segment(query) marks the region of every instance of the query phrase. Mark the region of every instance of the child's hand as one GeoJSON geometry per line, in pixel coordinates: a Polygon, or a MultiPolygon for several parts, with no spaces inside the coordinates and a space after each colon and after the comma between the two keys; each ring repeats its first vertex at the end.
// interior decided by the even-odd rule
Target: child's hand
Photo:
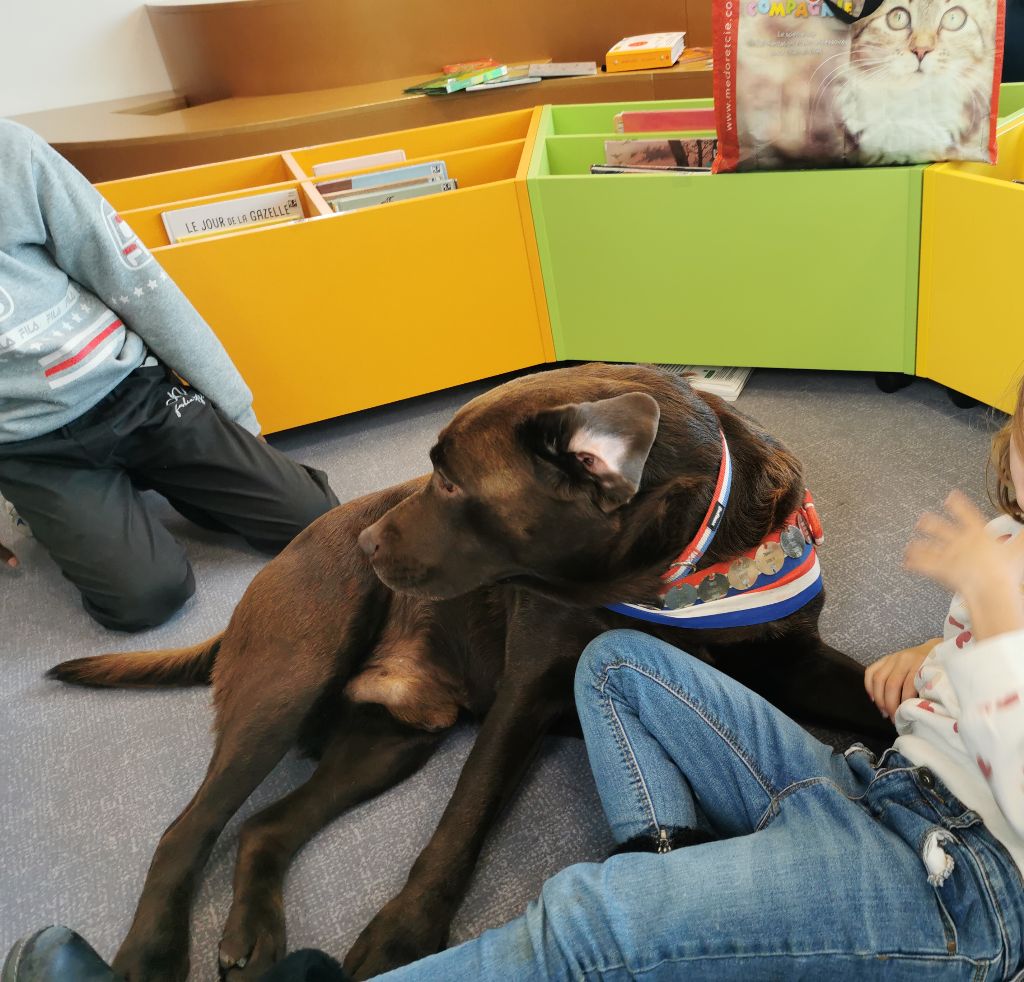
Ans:
{"type": "Polygon", "coordinates": [[[901,702],[916,695],[915,676],[930,652],[942,639],[935,638],[917,646],[901,650],[882,657],[870,665],[865,671],[864,682],[866,691],[882,715],[892,720],[901,702]]]}
{"type": "Polygon", "coordinates": [[[13,552],[0,543],[0,565],[5,565],[15,569],[20,564],[13,552]]]}
{"type": "Polygon", "coordinates": [[[1021,584],[1024,579],[1024,533],[1004,543],[987,534],[985,518],[961,492],[953,491],[944,503],[949,518],[931,513],[923,514],[916,528],[927,537],[910,541],[905,553],[905,565],[910,570],[921,574],[961,594],[971,614],[973,634],[979,640],[1001,633],[1024,628],[1024,604],[1021,593],[1021,584]]]}

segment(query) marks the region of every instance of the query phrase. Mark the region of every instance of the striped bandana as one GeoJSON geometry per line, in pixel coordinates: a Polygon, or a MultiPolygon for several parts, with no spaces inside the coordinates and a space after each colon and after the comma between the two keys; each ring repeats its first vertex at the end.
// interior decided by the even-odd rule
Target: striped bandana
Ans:
{"type": "Polygon", "coordinates": [[[607,609],[641,620],[683,628],[704,629],[756,625],[773,621],[798,610],[821,592],[822,582],[815,548],[824,538],[812,496],[807,490],[801,507],[788,516],[783,526],[765,537],[760,544],[739,556],[695,571],[717,532],[731,493],[732,463],[728,445],[723,432],[721,464],[714,494],[697,534],[663,574],[658,605],[617,603],[607,609]]]}

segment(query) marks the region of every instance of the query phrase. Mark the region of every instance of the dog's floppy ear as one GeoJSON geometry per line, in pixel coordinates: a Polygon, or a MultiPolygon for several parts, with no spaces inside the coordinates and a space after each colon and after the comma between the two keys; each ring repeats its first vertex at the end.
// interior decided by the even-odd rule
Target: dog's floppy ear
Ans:
{"type": "Polygon", "coordinates": [[[527,437],[536,453],[567,470],[572,477],[587,478],[596,492],[595,500],[604,511],[611,511],[630,501],[638,490],[646,461],[657,434],[661,410],[654,398],[640,391],[596,401],[570,404],[539,412],[526,425],[527,437]]]}

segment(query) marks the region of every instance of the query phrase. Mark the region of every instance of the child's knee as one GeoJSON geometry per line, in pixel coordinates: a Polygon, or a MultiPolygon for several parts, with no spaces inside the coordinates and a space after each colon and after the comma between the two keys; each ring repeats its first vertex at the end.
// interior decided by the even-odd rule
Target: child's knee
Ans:
{"type": "Polygon", "coordinates": [[[600,688],[609,668],[624,661],[635,661],[637,652],[645,646],[657,644],[656,640],[642,632],[630,629],[613,629],[605,632],[594,639],[586,646],[578,663],[575,676],[575,691],[577,699],[594,688],[600,688]]]}
{"type": "Polygon", "coordinates": [[[185,565],[184,573],[177,567],[158,567],[134,578],[131,583],[123,587],[116,596],[101,601],[88,597],[83,600],[85,608],[95,620],[109,629],[130,632],[135,632],[159,626],[179,610],[195,592],[195,581],[191,568],[185,565]]]}

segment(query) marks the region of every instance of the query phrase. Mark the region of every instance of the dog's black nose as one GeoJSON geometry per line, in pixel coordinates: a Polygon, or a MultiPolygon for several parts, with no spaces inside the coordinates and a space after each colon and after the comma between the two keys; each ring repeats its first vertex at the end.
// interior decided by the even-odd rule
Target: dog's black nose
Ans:
{"type": "Polygon", "coordinates": [[[358,537],[358,544],[365,554],[372,559],[378,551],[379,545],[379,540],[375,528],[375,524],[362,531],[358,537]]]}

